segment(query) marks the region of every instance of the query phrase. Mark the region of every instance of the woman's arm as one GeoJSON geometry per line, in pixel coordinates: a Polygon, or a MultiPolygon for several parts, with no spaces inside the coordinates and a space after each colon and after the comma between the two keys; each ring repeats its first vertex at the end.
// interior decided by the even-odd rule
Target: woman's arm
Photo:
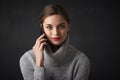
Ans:
{"type": "Polygon", "coordinates": [[[44,67],[42,67],[34,66],[32,62],[33,62],[33,60],[31,56],[30,57],[29,52],[26,52],[20,59],[20,67],[24,80],[46,80],[43,78],[45,78],[44,74],[45,76],[45,71],[44,67]]]}
{"type": "Polygon", "coordinates": [[[90,62],[88,58],[86,58],[88,57],[83,54],[79,59],[74,70],[74,79],[72,80],[88,80],[90,69],[90,62]]]}
{"type": "Polygon", "coordinates": [[[47,39],[45,39],[45,34],[41,35],[36,41],[35,46],[34,44],[33,49],[35,56],[36,66],[40,67],[44,67],[44,63],[43,65],[44,61],[44,57],[43,50],[45,45],[47,45],[47,41],[46,43],[47,39]]]}
{"type": "Polygon", "coordinates": [[[33,63],[32,57],[28,54],[29,52],[24,54],[21,58],[20,61],[20,66],[21,70],[24,80],[45,80],[45,73],[44,64],[43,66],[44,61],[43,48],[45,44],[46,46],[46,42],[44,41],[47,41],[43,38],[44,36],[45,35],[41,35],[36,41],[36,42],[33,48],[34,56],[35,54],[35,58],[34,67],[33,65],[32,61],[33,63]]]}
{"type": "Polygon", "coordinates": [[[33,60],[31,56],[30,57],[29,52],[26,52],[20,59],[20,67],[24,80],[45,80],[45,68],[43,67],[34,66],[33,60]]]}

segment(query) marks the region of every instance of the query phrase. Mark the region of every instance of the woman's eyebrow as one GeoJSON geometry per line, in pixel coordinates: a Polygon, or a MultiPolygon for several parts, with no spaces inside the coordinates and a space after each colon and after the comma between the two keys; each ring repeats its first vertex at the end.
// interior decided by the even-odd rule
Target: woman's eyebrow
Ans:
{"type": "Polygon", "coordinates": [[[56,26],[62,25],[65,25],[65,23],[61,23],[56,26]]]}
{"type": "Polygon", "coordinates": [[[51,24],[47,24],[45,25],[52,26],[51,24]]]}
{"type": "MultiPolygon", "coordinates": [[[[61,25],[65,25],[65,23],[61,23],[56,26],[61,25]]],[[[45,25],[52,26],[52,24],[51,24],[47,24],[45,25]]]]}
{"type": "Polygon", "coordinates": [[[64,23],[60,23],[59,25],[66,24],[64,23]]]}

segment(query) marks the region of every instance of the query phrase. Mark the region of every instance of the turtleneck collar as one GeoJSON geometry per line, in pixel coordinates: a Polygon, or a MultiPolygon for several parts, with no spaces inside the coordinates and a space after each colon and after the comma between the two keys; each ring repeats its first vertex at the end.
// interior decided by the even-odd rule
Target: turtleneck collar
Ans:
{"type": "Polygon", "coordinates": [[[58,45],[54,45],[49,42],[49,44],[48,45],[52,52],[55,53],[60,47],[64,42],[62,44],[58,45]]]}
{"type": "Polygon", "coordinates": [[[45,65],[49,65],[54,66],[61,65],[62,60],[64,60],[65,56],[66,49],[69,42],[69,37],[67,37],[67,38],[63,44],[54,52],[51,50],[50,46],[46,46],[44,49],[44,59],[45,59],[44,63],[45,65]]]}

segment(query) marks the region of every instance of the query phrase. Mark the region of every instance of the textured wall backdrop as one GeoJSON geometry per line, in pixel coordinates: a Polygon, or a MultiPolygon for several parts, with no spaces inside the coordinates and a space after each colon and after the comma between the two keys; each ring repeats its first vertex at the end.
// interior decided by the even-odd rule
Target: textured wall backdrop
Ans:
{"type": "Polygon", "coordinates": [[[64,6],[67,10],[69,14],[71,20],[71,24],[70,29],[71,29],[70,34],[70,43],[83,52],[88,56],[91,62],[91,69],[90,73],[89,80],[117,80],[118,75],[119,57],[120,56],[119,52],[119,32],[120,20],[119,5],[117,2],[108,0],[93,0],[95,1],[89,0],[38,0],[0,0],[0,78],[2,78],[2,80],[22,80],[22,77],[19,66],[19,58],[23,55],[25,51],[31,49],[34,44],[36,39],[39,35],[40,31],[39,24],[39,15],[43,7],[48,4],[53,3],[60,4],[64,6]]]}

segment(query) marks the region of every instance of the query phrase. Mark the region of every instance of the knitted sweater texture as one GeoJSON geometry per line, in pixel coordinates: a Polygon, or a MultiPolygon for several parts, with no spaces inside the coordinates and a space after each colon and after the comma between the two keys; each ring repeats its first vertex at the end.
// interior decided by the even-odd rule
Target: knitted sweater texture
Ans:
{"type": "Polygon", "coordinates": [[[90,62],[87,56],[83,53],[68,43],[68,40],[55,52],[53,54],[49,46],[46,46],[44,49],[44,67],[40,67],[36,66],[35,61],[35,57],[34,53],[32,49],[27,51],[21,56],[20,61],[20,67],[24,80],[88,80],[90,68],[90,62]]]}

